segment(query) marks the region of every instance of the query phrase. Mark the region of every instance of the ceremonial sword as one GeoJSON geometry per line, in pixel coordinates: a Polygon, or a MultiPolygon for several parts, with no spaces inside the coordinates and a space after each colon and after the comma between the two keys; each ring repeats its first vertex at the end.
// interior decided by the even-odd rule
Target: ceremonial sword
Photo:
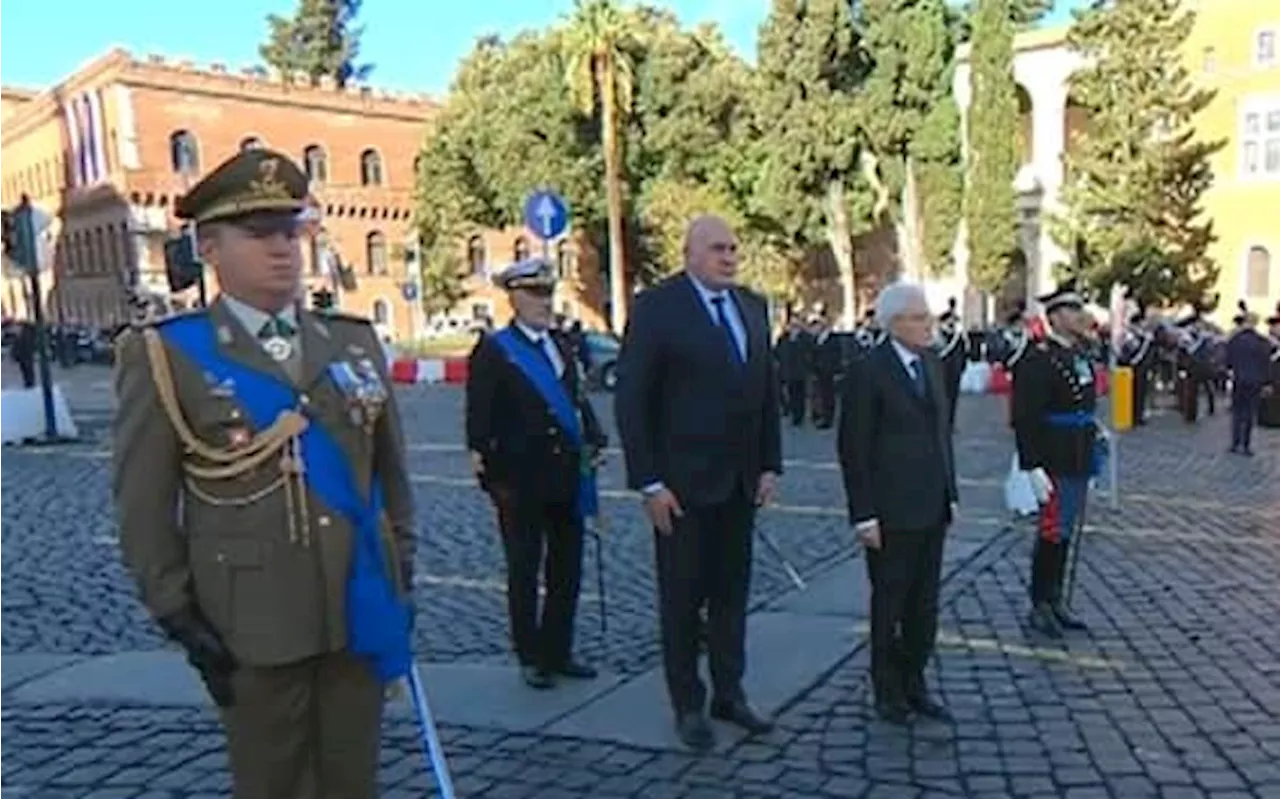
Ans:
{"type": "Polygon", "coordinates": [[[410,685],[413,706],[418,722],[425,755],[432,772],[435,776],[442,799],[457,799],[445,755],[428,701],[418,666],[415,661],[411,666],[408,678],[410,685]]]}

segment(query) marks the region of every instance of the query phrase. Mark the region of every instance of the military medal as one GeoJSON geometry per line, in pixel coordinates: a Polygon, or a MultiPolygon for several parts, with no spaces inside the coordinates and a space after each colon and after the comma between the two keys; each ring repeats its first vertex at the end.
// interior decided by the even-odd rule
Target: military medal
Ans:
{"type": "Polygon", "coordinates": [[[269,356],[277,363],[281,363],[289,359],[292,354],[293,347],[288,340],[281,337],[275,336],[264,341],[262,346],[269,356]]]}
{"type": "Polygon", "coordinates": [[[249,444],[250,440],[250,434],[248,428],[239,427],[228,430],[228,446],[233,449],[241,448],[249,444]]]}

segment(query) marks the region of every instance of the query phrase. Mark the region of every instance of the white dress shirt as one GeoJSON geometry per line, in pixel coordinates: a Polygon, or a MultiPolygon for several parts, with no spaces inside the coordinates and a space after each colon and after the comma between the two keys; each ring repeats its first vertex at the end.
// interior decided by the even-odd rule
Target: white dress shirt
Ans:
{"type": "Polygon", "coordinates": [[[513,323],[519,330],[546,353],[553,366],[557,378],[563,377],[565,365],[558,349],[547,331],[536,331],[518,320],[513,323]]]}

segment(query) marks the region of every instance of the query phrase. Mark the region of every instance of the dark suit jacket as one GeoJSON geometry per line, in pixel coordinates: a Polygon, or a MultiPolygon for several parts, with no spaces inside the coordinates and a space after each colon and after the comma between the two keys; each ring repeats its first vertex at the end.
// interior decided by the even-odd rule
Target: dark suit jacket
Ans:
{"type": "MultiPolygon", "coordinates": [[[[546,402],[526,376],[509,360],[500,345],[486,334],[477,343],[470,356],[466,396],[466,433],[469,450],[480,453],[484,457],[485,472],[482,484],[486,490],[507,490],[544,501],[569,501],[577,487],[582,454],[572,443],[546,402]]],[[[552,333],[565,368],[561,379],[571,398],[576,398],[582,420],[585,442],[603,448],[606,440],[592,406],[581,391],[571,349],[560,334],[552,333]]]]}
{"type": "Polygon", "coordinates": [[[839,427],[837,446],[844,478],[851,524],[876,519],[884,531],[911,531],[932,529],[950,521],[950,504],[958,499],[948,406],[943,371],[934,352],[922,353],[929,390],[927,398],[918,397],[909,374],[888,338],[854,366],[854,373],[846,382],[839,427]]]}
{"type": "Polygon", "coordinates": [[[730,292],[746,331],[748,354],[746,365],[735,364],[723,331],[714,322],[690,278],[681,273],[638,295],[624,337],[617,367],[618,381],[615,396],[616,419],[625,452],[629,486],[637,490],[656,482],[665,483],[685,506],[712,504],[727,500],[739,484],[751,498],[762,471],[782,472],[778,387],[770,345],[766,301],[746,288],[735,288],[730,292]]]}
{"type": "Polygon", "coordinates": [[[1269,340],[1253,330],[1246,330],[1234,333],[1226,343],[1226,366],[1230,369],[1235,382],[1242,385],[1261,385],[1267,382],[1270,365],[1271,346],[1269,340]]]}

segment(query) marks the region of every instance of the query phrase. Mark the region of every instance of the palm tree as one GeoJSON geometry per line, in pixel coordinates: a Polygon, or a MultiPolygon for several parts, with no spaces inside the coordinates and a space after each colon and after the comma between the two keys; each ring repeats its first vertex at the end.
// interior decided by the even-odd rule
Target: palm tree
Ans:
{"type": "Polygon", "coordinates": [[[575,11],[566,32],[567,82],[575,103],[584,115],[593,116],[598,106],[601,112],[608,231],[611,325],[615,333],[621,334],[626,324],[628,297],[625,263],[625,244],[623,231],[622,170],[620,119],[630,112],[633,97],[634,77],[629,49],[635,42],[633,20],[611,0],[577,0],[575,11]]]}

